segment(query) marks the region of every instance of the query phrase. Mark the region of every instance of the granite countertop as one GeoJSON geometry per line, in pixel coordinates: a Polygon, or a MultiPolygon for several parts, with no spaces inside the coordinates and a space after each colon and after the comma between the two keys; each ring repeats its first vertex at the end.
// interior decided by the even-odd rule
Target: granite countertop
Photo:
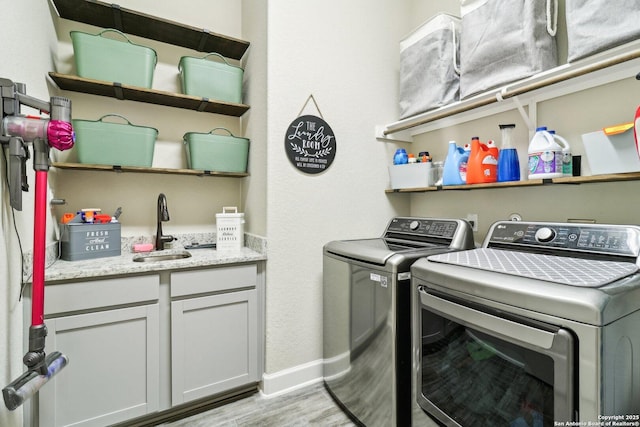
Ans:
{"type": "MultiPolygon", "coordinates": [[[[129,244],[123,246],[120,256],[114,256],[75,261],[67,261],[60,259],[49,259],[45,271],[45,283],[75,279],[95,278],[122,275],[189,269],[229,264],[246,263],[266,260],[266,241],[261,237],[245,235],[245,246],[240,251],[222,252],[210,248],[188,249],[191,257],[173,260],[134,262],[133,259],[145,255],[167,255],[186,251],[181,239],[170,249],[159,251],[133,253],[129,244]]],[[[31,281],[30,273],[27,278],[27,282],[31,281]]]]}

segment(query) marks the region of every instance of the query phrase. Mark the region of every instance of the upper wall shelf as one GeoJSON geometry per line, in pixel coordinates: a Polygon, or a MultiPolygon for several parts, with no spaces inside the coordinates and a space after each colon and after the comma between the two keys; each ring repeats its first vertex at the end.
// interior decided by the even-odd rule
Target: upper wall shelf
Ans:
{"type": "Polygon", "coordinates": [[[61,18],[72,20],[104,28],[113,28],[122,32],[154,40],[203,52],[216,52],[226,57],[238,60],[242,58],[249,46],[249,42],[211,32],[205,29],[197,28],[123,8],[116,4],[105,3],[97,0],[51,0],[61,18]]]}
{"type": "Polygon", "coordinates": [[[380,140],[411,142],[413,135],[456,125],[518,108],[524,116],[522,105],[529,105],[529,119],[535,115],[535,103],[551,99],[636,76],[640,70],[640,40],[635,41],[569,64],[565,64],[536,75],[465,99],[445,106],[376,128],[376,137],[380,140]]]}
{"type": "Polygon", "coordinates": [[[250,108],[248,105],[231,103],[192,96],[122,84],[85,78],[53,72],[48,72],[50,76],[60,89],[115,98],[123,100],[129,100],[173,107],[226,115],[240,117],[250,108]]]}
{"type": "Polygon", "coordinates": [[[415,188],[393,189],[388,189],[384,191],[387,193],[418,193],[436,191],[464,191],[497,188],[524,187],[528,187],[555,184],[580,184],[627,181],[636,181],[640,180],[640,173],[635,172],[629,173],[607,174],[600,175],[588,176],[567,177],[548,179],[539,179],[505,182],[467,185],[437,186],[415,188]]]}

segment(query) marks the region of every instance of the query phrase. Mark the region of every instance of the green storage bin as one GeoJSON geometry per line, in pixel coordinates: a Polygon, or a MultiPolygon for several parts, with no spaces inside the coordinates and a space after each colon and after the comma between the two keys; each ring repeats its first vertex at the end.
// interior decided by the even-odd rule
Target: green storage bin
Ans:
{"type": "Polygon", "coordinates": [[[157,55],[154,49],[132,43],[124,33],[114,29],[106,29],[96,35],[77,31],[70,31],[74,52],[77,74],[81,77],[120,83],[140,87],[151,88],[154,70],[157,62],[157,55]],[[103,37],[103,33],[114,32],[123,37],[127,41],[122,41],[103,37]]]}
{"type": "Polygon", "coordinates": [[[247,169],[249,142],[247,138],[236,137],[228,130],[224,128],[216,128],[207,133],[201,133],[191,132],[184,134],[183,139],[187,154],[188,167],[192,169],[219,172],[230,172],[245,173],[247,169]],[[218,130],[225,130],[229,135],[217,135],[213,133],[218,130]]]}
{"type": "Polygon", "coordinates": [[[201,58],[184,56],[180,59],[179,66],[183,93],[187,95],[203,97],[227,102],[238,103],[242,103],[242,92],[243,70],[242,68],[229,64],[223,56],[216,53],[210,53],[201,58]],[[215,57],[223,61],[217,62],[209,60],[210,57],[215,57]]]}
{"type": "Polygon", "coordinates": [[[73,119],[73,125],[76,135],[75,148],[79,163],[122,166],[152,167],[155,142],[159,131],[154,128],[135,125],[131,124],[125,117],[115,114],[107,114],[96,121],[73,119]],[[102,121],[107,117],[118,117],[124,120],[126,124],[107,122],[102,121]]]}

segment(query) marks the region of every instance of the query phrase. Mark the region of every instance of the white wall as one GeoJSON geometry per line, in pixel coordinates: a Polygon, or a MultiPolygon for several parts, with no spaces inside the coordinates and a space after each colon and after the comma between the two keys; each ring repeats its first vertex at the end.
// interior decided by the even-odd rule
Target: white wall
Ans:
{"type": "Polygon", "coordinates": [[[390,200],[384,192],[388,182],[387,165],[395,147],[377,142],[374,136],[374,126],[397,118],[397,98],[398,41],[405,32],[406,2],[394,0],[313,1],[273,0],[268,3],[268,135],[267,176],[269,257],[267,275],[267,327],[265,392],[271,393],[292,385],[283,378],[316,379],[321,375],[319,362],[322,356],[322,246],[330,240],[380,236],[391,216],[408,212],[408,200],[390,200]],[[297,117],[310,95],[315,97],[320,113],[310,101],[302,114],[321,115],[334,131],[337,144],[335,162],[324,172],[314,176],[301,173],[289,163],[284,150],[284,136],[290,123],[297,117]]]}
{"type": "MultiPolygon", "coordinates": [[[[50,95],[44,75],[51,67],[51,53],[54,45],[55,35],[48,6],[39,0],[28,0],[17,2],[1,0],[0,29],[2,36],[0,47],[0,78],[5,78],[26,84],[27,94],[43,100],[48,100],[50,95]]],[[[24,371],[22,341],[23,334],[22,315],[22,304],[19,300],[21,275],[20,266],[20,253],[9,204],[9,194],[5,179],[6,164],[3,158],[0,162],[0,197],[1,203],[0,220],[0,384],[3,388],[24,371]]],[[[32,190],[28,193],[23,193],[23,212],[15,212],[17,227],[24,251],[31,250],[33,237],[33,189],[35,185],[31,162],[29,162],[29,183],[32,190]]],[[[2,403],[0,407],[0,425],[9,427],[22,425],[22,414],[20,410],[9,412],[2,403]]],[[[23,113],[36,114],[31,108],[24,108],[23,113]]]]}
{"type": "Polygon", "coordinates": [[[250,139],[249,164],[250,176],[243,180],[243,200],[242,205],[249,207],[245,211],[245,219],[251,232],[263,236],[267,236],[267,160],[267,65],[268,51],[267,26],[267,2],[258,2],[251,0],[243,0],[242,11],[242,38],[251,42],[250,46],[244,57],[245,75],[245,103],[252,107],[242,116],[243,134],[250,139]]]}

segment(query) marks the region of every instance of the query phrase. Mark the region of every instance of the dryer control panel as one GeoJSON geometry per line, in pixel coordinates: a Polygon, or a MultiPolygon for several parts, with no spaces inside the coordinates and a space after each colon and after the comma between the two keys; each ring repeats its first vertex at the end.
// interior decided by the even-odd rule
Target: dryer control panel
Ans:
{"type": "Polygon", "coordinates": [[[487,248],[512,247],[516,248],[520,251],[542,252],[565,251],[605,254],[637,258],[640,250],[640,227],[631,225],[586,224],[566,223],[523,222],[515,221],[502,221],[493,224],[483,246],[487,248]]]}
{"type": "Polygon", "coordinates": [[[421,218],[403,217],[398,217],[392,219],[387,228],[386,233],[402,233],[407,235],[420,236],[427,236],[448,238],[452,238],[459,226],[459,221],[454,220],[421,218]]]}

